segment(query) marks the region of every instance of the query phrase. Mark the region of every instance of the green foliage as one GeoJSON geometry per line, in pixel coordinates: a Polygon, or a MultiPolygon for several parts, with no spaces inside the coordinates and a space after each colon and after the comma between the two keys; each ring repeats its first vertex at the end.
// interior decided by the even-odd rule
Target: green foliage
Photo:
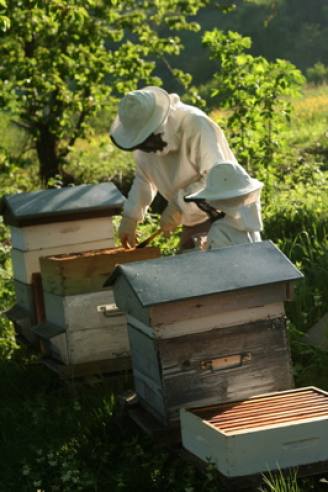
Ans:
{"type": "MultiPolygon", "coordinates": [[[[252,40],[251,55],[260,55],[271,61],[278,58],[288,60],[304,72],[318,62],[328,66],[328,52],[327,48],[328,26],[327,0],[235,0],[232,3],[235,8],[230,10],[229,15],[224,15],[214,6],[208,6],[199,13],[196,19],[202,27],[201,32],[187,32],[181,36],[186,47],[183,53],[171,62],[192,74],[194,82],[197,86],[210,83],[216,65],[210,60],[201,44],[202,33],[217,28],[225,32],[234,31],[244,36],[249,36],[252,40]]],[[[168,86],[170,82],[163,70],[163,78],[168,86]]]]}
{"type": "Polygon", "coordinates": [[[313,65],[313,67],[307,69],[306,72],[306,76],[308,81],[314,83],[315,85],[319,85],[328,82],[328,67],[323,64],[324,63],[317,62],[317,63],[313,65]]]}
{"type": "Polygon", "coordinates": [[[282,145],[281,132],[290,116],[290,102],[287,96],[292,96],[297,93],[297,89],[303,82],[303,78],[299,70],[287,61],[281,60],[271,63],[262,57],[255,57],[244,52],[251,47],[251,39],[234,32],[224,33],[216,29],[204,34],[204,44],[210,49],[211,55],[218,63],[218,71],[214,77],[216,87],[213,91],[213,95],[220,95],[222,107],[230,111],[225,125],[232,147],[236,149],[239,161],[251,172],[255,172],[261,167],[266,168],[273,164],[281,151],[282,145]]]}
{"type": "MultiPolygon", "coordinates": [[[[12,268],[10,255],[11,251],[11,245],[10,236],[8,228],[4,225],[2,217],[0,217],[0,358],[10,358],[15,350],[16,346],[11,323],[1,314],[13,305],[14,301],[14,294],[12,278],[12,268]]],[[[28,191],[32,189],[35,185],[31,176],[25,169],[14,164],[9,157],[7,149],[0,146],[0,187],[2,195],[28,191]]],[[[6,144],[6,136],[4,133],[2,142],[6,144]]],[[[7,128],[4,124],[3,128],[7,128]]]]}
{"type": "Polygon", "coordinates": [[[135,164],[131,153],[123,152],[115,147],[106,133],[101,135],[91,135],[86,139],[77,141],[67,158],[67,164],[64,169],[69,173],[74,175],[76,184],[85,183],[94,183],[112,180],[124,194],[127,194],[133,180],[135,168],[135,164]]]}
{"type": "Polygon", "coordinates": [[[0,303],[0,358],[10,358],[16,346],[11,325],[10,322],[1,314],[14,303],[14,295],[12,281],[12,275],[10,259],[10,254],[11,248],[8,231],[0,220],[0,303]]]}
{"type": "Polygon", "coordinates": [[[10,26],[10,22],[9,18],[5,15],[6,13],[7,3],[6,5],[6,0],[0,0],[0,31],[6,31],[10,26]]]}
{"type": "MultiPolygon", "coordinates": [[[[170,33],[183,29],[197,30],[199,25],[188,21],[187,17],[196,13],[198,9],[206,4],[207,0],[158,0],[154,3],[147,0],[104,1],[100,0],[58,0],[50,2],[39,2],[35,0],[8,0],[7,14],[11,24],[10,29],[0,34],[0,99],[9,112],[33,138],[41,166],[41,178],[45,181],[59,172],[62,164],[77,138],[83,136],[90,125],[90,119],[101,109],[113,112],[118,97],[142,84],[160,84],[159,78],[154,75],[156,61],[166,56],[179,54],[182,48],[179,38],[175,35],[160,36],[158,26],[166,26],[170,33]]],[[[190,80],[179,71],[174,74],[180,78],[183,85],[189,85],[190,80]]]]}

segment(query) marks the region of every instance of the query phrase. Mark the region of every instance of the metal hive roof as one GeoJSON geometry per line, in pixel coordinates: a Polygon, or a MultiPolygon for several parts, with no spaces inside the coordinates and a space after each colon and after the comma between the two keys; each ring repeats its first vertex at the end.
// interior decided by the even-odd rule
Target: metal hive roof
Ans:
{"type": "Polygon", "coordinates": [[[125,198],[113,183],[108,182],[94,185],[84,185],[55,189],[51,189],[7,195],[2,198],[1,211],[7,224],[22,226],[31,224],[44,223],[58,221],[67,216],[73,219],[77,219],[83,216],[96,216],[100,214],[105,214],[112,215],[120,213],[125,198]]]}
{"type": "Polygon", "coordinates": [[[207,252],[195,252],[157,259],[131,263],[117,267],[105,285],[114,285],[117,278],[123,275],[139,300],[144,307],[159,304],[216,294],[270,284],[301,279],[303,275],[277,247],[270,240],[256,243],[238,245],[207,252]]]}

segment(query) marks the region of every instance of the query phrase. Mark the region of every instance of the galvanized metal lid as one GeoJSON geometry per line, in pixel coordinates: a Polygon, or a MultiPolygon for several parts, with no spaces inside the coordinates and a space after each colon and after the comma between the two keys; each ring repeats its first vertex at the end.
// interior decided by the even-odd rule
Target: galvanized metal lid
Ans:
{"type": "Polygon", "coordinates": [[[188,299],[283,282],[299,280],[304,276],[279,249],[270,240],[256,243],[238,245],[206,252],[195,252],[169,257],[132,263],[118,266],[108,280],[105,285],[115,285],[116,280],[123,275],[143,307],[188,299]]]}
{"type": "Polygon", "coordinates": [[[110,182],[93,185],[82,185],[74,187],[68,187],[56,189],[50,189],[33,192],[28,192],[5,196],[2,198],[1,211],[6,224],[20,227],[38,224],[104,216],[110,216],[119,214],[124,204],[125,198],[113,183],[110,182]]]}

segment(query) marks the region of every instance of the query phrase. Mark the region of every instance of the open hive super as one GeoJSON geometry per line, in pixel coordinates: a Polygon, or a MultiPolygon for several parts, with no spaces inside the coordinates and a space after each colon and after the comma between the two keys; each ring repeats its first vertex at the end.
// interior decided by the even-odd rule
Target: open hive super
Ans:
{"type": "Polygon", "coordinates": [[[229,477],[238,477],[263,473],[269,470],[281,470],[293,467],[307,467],[308,471],[313,466],[327,466],[328,454],[327,444],[328,434],[328,393],[313,387],[302,388],[252,397],[245,400],[199,408],[181,410],[181,429],[183,445],[190,452],[205,461],[210,460],[223,475],[229,477]]]}
{"type": "Polygon", "coordinates": [[[206,407],[192,410],[192,413],[200,417],[214,427],[227,435],[232,435],[238,432],[248,431],[250,429],[260,429],[289,423],[301,422],[306,420],[328,416],[328,400],[327,395],[312,388],[306,388],[294,393],[284,393],[267,396],[255,397],[244,401],[227,404],[218,405],[210,408],[206,407]]]}

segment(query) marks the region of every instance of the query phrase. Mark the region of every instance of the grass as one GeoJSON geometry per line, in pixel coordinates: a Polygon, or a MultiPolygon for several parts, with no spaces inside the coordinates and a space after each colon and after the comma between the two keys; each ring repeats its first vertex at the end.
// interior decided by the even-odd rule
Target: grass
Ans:
{"type": "Polygon", "coordinates": [[[264,488],[261,487],[260,490],[262,492],[301,492],[301,491],[297,482],[297,470],[294,470],[289,473],[290,474],[284,475],[280,469],[276,474],[270,473],[264,476],[264,488]]]}
{"type": "MultiPolygon", "coordinates": [[[[0,418],[0,492],[34,492],[117,491],[220,492],[224,490],[211,466],[202,474],[175,454],[151,441],[123,415],[117,399],[118,393],[132,385],[127,377],[116,384],[100,377],[96,383],[91,379],[85,384],[65,384],[39,363],[38,356],[15,344],[12,327],[5,317],[0,317],[0,389],[1,393],[0,418]]],[[[296,300],[288,306],[289,330],[295,376],[298,386],[312,384],[328,390],[328,355],[309,346],[302,335],[328,310],[328,212],[327,189],[328,147],[326,138],[328,109],[328,85],[317,89],[308,87],[303,97],[295,102],[295,115],[286,134],[289,143],[279,182],[273,182],[271,193],[264,208],[265,236],[273,240],[305,274],[305,279],[297,289],[296,300]]],[[[87,141],[79,141],[71,154],[70,168],[78,177],[79,182],[93,182],[115,176],[127,188],[131,179],[132,163],[124,161],[124,154],[113,149],[106,135],[94,135],[87,141]]],[[[327,490],[327,484],[316,479],[298,480],[295,475],[287,476],[267,474],[262,487],[262,492],[316,492],[327,490]]],[[[0,159],[0,184],[5,193],[33,189],[38,185],[29,167],[10,165],[0,159]]],[[[0,292],[1,312],[14,302],[9,256],[10,248],[7,229],[0,223],[0,292]]],[[[156,240],[165,255],[177,249],[177,234],[168,240],[161,237],[156,240]]],[[[144,226],[140,228],[143,239],[158,227],[158,215],[149,215],[144,226]]],[[[12,138],[17,138],[25,146],[24,138],[16,133],[4,137],[5,146],[12,145],[12,138]]],[[[8,123],[0,121],[5,136],[8,123]]]]}

